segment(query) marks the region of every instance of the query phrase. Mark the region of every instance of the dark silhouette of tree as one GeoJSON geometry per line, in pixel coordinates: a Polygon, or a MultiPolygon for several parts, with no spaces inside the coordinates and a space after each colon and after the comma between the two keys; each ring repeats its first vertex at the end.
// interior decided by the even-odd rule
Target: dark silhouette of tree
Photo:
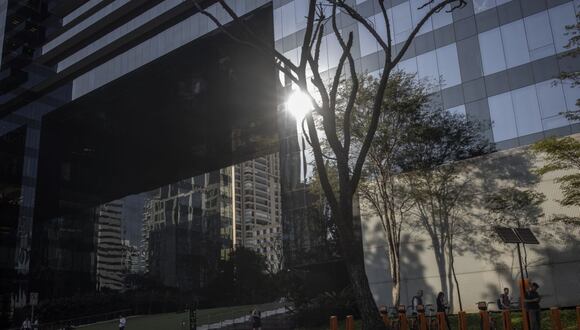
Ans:
{"type": "Polygon", "coordinates": [[[313,110],[305,115],[309,143],[312,147],[319,180],[332,213],[332,219],[336,225],[338,241],[347,267],[351,283],[365,328],[374,329],[384,329],[385,327],[377,312],[377,307],[371,292],[365,270],[358,211],[353,200],[360,182],[365,161],[374,139],[381,113],[390,110],[382,107],[385,93],[391,74],[412,43],[421,28],[431,16],[443,10],[453,11],[466,5],[465,0],[427,0],[419,7],[426,10],[425,15],[412,30],[397,52],[393,46],[390,20],[388,16],[384,0],[377,1],[380,7],[387,36],[381,36],[376,28],[345,0],[309,0],[308,11],[298,64],[295,64],[260,37],[258,33],[246,25],[225,1],[219,0],[220,4],[234,22],[230,25],[236,30],[227,27],[213,15],[202,8],[198,1],[193,1],[198,10],[204,14],[224,32],[234,40],[253,48],[267,59],[274,59],[277,69],[283,73],[286,79],[307,95],[311,102],[313,110]],[[352,18],[370,33],[385,54],[382,73],[369,111],[370,121],[364,139],[359,148],[352,148],[352,120],[355,101],[359,92],[358,74],[352,51],[354,40],[354,34],[343,35],[337,26],[337,16],[339,12],[352,18]],[[330,83],[323,78],[319,64],[320,50],[325,31],[329,26],[337,40],[342,51],[337,68],[330,83]],[[324,135],[332,152],[330,156],[335,159],[338,177],[338,185],[335,189],[328,179],[317,121],[322,128],[324,135]],[[350,92],[341,124],[336,113],[338,92],[339,88],[346,78],[350,83],[350,92]],[[308,78],[308,71],[312,72],[312,77],[308,78]]]}

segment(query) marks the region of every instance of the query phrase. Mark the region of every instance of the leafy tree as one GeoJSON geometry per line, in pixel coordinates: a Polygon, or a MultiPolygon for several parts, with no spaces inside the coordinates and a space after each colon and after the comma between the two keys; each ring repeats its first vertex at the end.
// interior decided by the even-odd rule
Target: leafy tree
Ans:
{"type": "MultiPolygon", "coordinates": [[[[537,174],[542,175],[549,173],[560,171],[580,171],[580,142],[571,137],[560,138],[553,137],[536,142],[532,147],[532,151],[538,154],[543,153],[546,164],[536,169],[537,174]]],[[[555,182],[559,183],[561,187],[563,195],[563,199],[559,201],[562,206],[580,206],[580,173],[575,173],[565,174],[556,179],[555,182]]],[[[580,219],[568,217],[563,217],[562,220],[579,223],[580,219]]]]}
{"type": "MultiPolygon", "coordinates": [[[[359,188],[361,198],[369,204],[372,211],[379,219],[388,246],[387,255],[392,283],[392,303],[398,306],[400,298],[401,272],[400,265],[400,253],[401,235],[403,228],[411,216],[410,211],[414,204],[402,179],[402,170],[406,161],[405,148],[411,139],[415,128],[423,124],[422,120],[428,112],[429,98],[426,84],[419,81],[412,75],[399,71],[393,73],[386,88],[383,108],[391,110],[381,113],[374,142],[371,146],[363,171],[362,179],[359,188]]],[[[353,122],[353,144],[364,140],[364,132],[370,123],[368,119],[367,112],[378,84],[377,80],[369,76],[365,78],[361,78],[360,93],[355,104],[355,116],[353,122]]]]}
{"type": "MultiPolygon", "coordinates": [[[[481,128],[479,124],[468,121],[463,115],[453,114],[443,110],[435,110],[428,113],[423,119],[423,124],[416,127],[411,135],[412,139],[406,145],[405,156],[406,160],[403,170],[407,172],[403,177],[414,204],[414,212],[421,226],[425,229],[431,240],[440,275],[442,291],[449,292],[454,283],[457,292],[460,310],[463,308],[459,286],[454,264],[454,247],[456,236],[469,235],[472,225],[461,218],[461,211],[473,199],[473,192],[468,165],[457,161],[484,154],[491,151],[489,143],[481,134],[481,128]]],[[[449,294],[451,301],[454,295],[449,294]]]]}
{"type": "Polygon", "coordinates": [[[345,0],[309,0],[308,11],[298,63],[294,63],[262,38],[239,18],[235,12],[224,0],[218,2],[233,21],[232,25],[239,27],[237,30],[229,29],[214,15],[205,10],[198,1],[194,1],[195,7],[235,41],[251,47],[264,56],[264,60],[273,60],[276,67],[285,77],[285,79],[307,95],[312,104],[313,110],[304,116],[320,182],[332,213],[332,219],[336,225],[338,241],[347,267],[351,283],[365,328],[376,329],[386,328],[377,312],[377,307],[369,286],[364,264],[364,256],[356,208],[353,199],[359,185],[367,155],[374,140],[381,113],[390,110],[382,108],[386,87],[393,71],[412,43],[422,26],[435,14],[443,10],[451,11],[466,6],[465,0],[426,0],[419,8],[425,10],[425,15],[413,29],[397,51],[393,48],[391,26],[384,0],[377,1],[381,9],[382,25],[385,31],[384,35],[345,0]],[[359,148],[352,148],[352,121],[354,104],[359,91],[358,75],[352,49],[354,42],[354,33],[343,34],[338,27],[336,18],[338,12],[354,20],[370,33],[385,54],[379,81],[369,113],[370,118],[364,139],[359,148]],[[342,51],[337,67],[330,82],[324,80],[319,64],[320,50],[325,31],[329,26],[342,51]],[[335,159],[338,178],[338,185],[336,189],[331,186],[325,166],[325,160],[316,123],[320,123],[331,150],[331,157],[335,159]],[[338,89],[344,79],[348,79],[351,87],[342,122],[339,127],[336,111],[338,89]],[[344,131],[339,135],[340,127],[344,131]]]}
{"type": "Polygon", "coordinates": [[[264,257],[249,249],[240,247],[230,254],[230,258],[222,263],[219,274],[208,287],[205,293],[208,299],[212,301],[214,305],[238,305],[269,302],[274,299],[279,294],[277,288],[268,272],[264,257]]]}

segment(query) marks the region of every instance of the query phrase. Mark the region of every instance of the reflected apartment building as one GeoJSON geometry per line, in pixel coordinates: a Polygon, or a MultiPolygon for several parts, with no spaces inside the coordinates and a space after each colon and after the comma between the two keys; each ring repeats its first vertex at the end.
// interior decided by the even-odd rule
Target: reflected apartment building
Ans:
{"type": "Polygon", "coordinates": [[[282,257],[280,249],[273,249],[281,245],[279,168],[277,154],[272,154],[219,170],[211,172],[159,188],[151,193],[144,210],[143,229],[143,257],[147,275],[164,286],[190,290],[200,289],[207,285],[216,274],[220,262],[228,259],[236,247],[245,247],[263,255],[269,265],[277,270],[282,257]]]}
{"type": "MultiPolygon", "coordinates": [[[[141,268],[168,283],[197,286],[217,263],[204,257],[224,258],[237,241],[264,253],[264,243],[275,242],[281,229],[285,264],[292,266],[308,263],[309,255],[324,248],[327,232],[323,207],[313,207],[311,153],[297,130],[296,120],[283,111],[284,93],[272,60],[232,41],[195,8],[192,1],[174,0],[129,1],[125,0],[0,0],[0,255],[0,317],[9,317],[16,308],[28,305],[29,292],[40,292],[40,300],[94,292],[97,287],[97,265],[102,263],[103,275],[119,270],[115,251],[125,238],[104,233],[116,231],[116,221],[99,220],[98,207],[131,195],[154,191],[146,203],[141,268]],[[278,153],[280,192],[262,192],[277,176],[262,166],[277,162],[271,154],[278,153]],[[193,266],[183,259],[199,258],[197,271],[182,275],[174,269],[193,266]],[[232,192],[225,194],[226,175],[232,192]],[[168,273],[164,276],[159,270],[167,265],[168,273]],[[116,260],[104,267],[110,257],[116,260]]],[[[465,8],[451,12],[441,11],[428,20],[397,68],[434,82],[432,91],[435,102],[444,109],[465,114],[468,119],[491,123],[485,133],[499,150],[526,145],[550,135],[566,136],[580,131],[579,124],[567,121],[560,113],[574,109],[580,91],[559,80],[560,72],[580,70],[580,60],[562,56],[567,42],[564,26],[574,24],[579,2],[570,0],[469,0],[465,8]]],[[[265,41],[296,63],[305,26],[306,0],[235,0],[235,11],[263,36],[265,41]]],[[[339,30],[354,34],[353,55],[359,72],[378,73],[385,55],[362,25],[339,13],[339,30]]],[[[426,9],[419,10],[419,0],[385,2],[391,20],[395,50],[399,48],[426,9]]],[[[325,76],[339,65],[340,47],[330,33],[321,42],[320,69],[325,76]]],[[[377,0],[353,0],[349,1],[384,37],[386,30],[377,0]]],[[[198,2],[222,18],[227,16],[213,0],[198,2]]],[[[384,279],[376,278],[376,288],[384,279]]]]}

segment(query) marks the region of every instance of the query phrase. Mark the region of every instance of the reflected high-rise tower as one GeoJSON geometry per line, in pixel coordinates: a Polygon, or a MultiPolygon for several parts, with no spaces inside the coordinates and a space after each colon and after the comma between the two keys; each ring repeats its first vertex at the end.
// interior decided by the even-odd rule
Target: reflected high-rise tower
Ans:
{"type": "Polygon", "coordinates": [[[236,245],[251,249],[265,257],[267,265],[271,270],[276,271],[280,268],[283,260],[282,241],[281,208],[280,171],[279,153],[269,155],[235,165],[235,203],[236,225],[236,245]]]}
{"type": "Polygon", "coordinates": [[[145,207],[144,242],[148,275],[165,286],[189,290],[202,288],[215,276],[219,261],[227,259],[233,247],[232,217],[231,178],[227,170],[219,170],[184,180],[156,189],[145,207]]]}
{"type": "Polygon", "coordinates": [[[118,291],[124,289],[124,255],[123,248],[122,227],[123,199],[104,204],[98,208],[98,215],[96,235],[97,235],[96,267],[97,289],[99,291],[111,290],[118,291]]]}

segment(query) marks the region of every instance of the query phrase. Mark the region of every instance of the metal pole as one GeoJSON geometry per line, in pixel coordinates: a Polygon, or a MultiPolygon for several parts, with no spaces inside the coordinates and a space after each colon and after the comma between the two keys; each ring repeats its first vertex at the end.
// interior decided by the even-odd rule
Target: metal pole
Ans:
{"type": "Polygon", "coordinates": [[[520,275],[522,283],[522,288],[523,290],[521,300],[522,315],[523,319],[524,330],[528,330],[529,328],[529,320],[526,308],[525,307],[526,285],[524,275],[523,264],[520,246],[520,244],[516,242],[517,246],[518,257],[520,269],[520,275]]]}

